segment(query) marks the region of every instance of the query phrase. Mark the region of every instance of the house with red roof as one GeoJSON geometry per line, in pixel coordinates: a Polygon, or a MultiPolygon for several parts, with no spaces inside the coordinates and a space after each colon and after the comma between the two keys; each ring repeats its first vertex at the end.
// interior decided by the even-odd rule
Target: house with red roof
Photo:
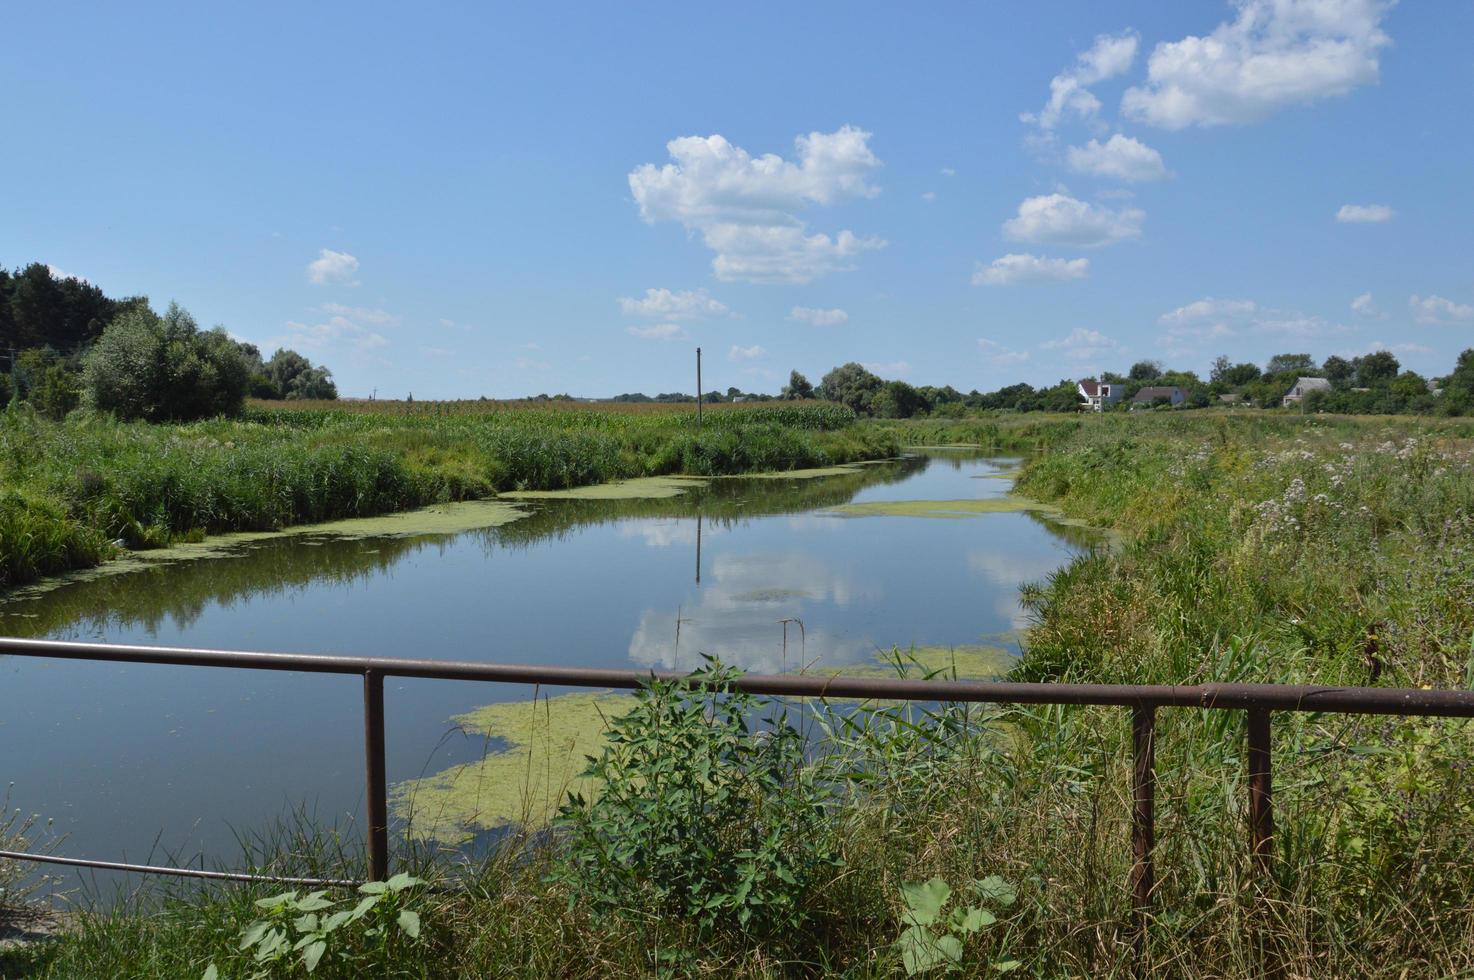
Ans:
{"type": "Polygon", "coordinates": [[[1077,392],[1085,402],[1085,407],[1097,412],[1103,411],[1107,407],[1118,403],[1124,395],[1123,386],[1112,383],[1098,382],[1094,379],[1086,379],[1077,382],[1077,392]]]}

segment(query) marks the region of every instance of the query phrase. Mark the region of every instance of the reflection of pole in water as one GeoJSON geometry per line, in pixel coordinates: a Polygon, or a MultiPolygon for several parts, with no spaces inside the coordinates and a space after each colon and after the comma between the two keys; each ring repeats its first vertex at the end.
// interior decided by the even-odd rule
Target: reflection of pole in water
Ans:
{"type": "Polygon", "coordinates": [[[696,564],[695,581],[699,586],[701,579],[701,553],[702,531],[702,515],[699,511],[697,515],[696,536],[696,564]]]}

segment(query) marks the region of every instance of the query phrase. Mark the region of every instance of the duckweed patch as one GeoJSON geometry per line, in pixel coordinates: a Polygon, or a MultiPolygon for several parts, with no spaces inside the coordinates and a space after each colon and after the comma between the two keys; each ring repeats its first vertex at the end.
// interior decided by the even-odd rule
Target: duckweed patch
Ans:
{"type": "Polygon", "coordinates": [[[466,731],[500,741],[505,747],[487,753],[482,759],[395,786],[391,800],[395,815],[406,822],[410,837],[457,845],[473,839],[475,831],[515,824],[538,828],[548,824],[569,791],[586,787],[590,780],[583,776],[588,756],[598,753],[608,719],[628,711],[633,703],[629,695],[606,692],[566,694],[537,700],[490,704],[452,719],[466,731]]]}
{"type": "Polygon", "coordinates": [[[605,500],[658,499],[674,497],[685,493],[689,490],[707,485],[707,479],[693,477],[665,476],[661,477],[647,477],[560,490],[512,491],[500,494],[500,499],[525,500],[565,499],[578,500],[605,500]]]}
{"type": "Polygon", "coordinates": [[[912,679],[933,675],[949,678],[976,680],[994,679],[1006,675],[1016,661],[1015,653],[1003,647],[986,644],[964,644],[955,646],[930,645],[889,652],[878,652],[867,662],[830,667],[820,664],[810,672],[837,677],[894,678],[901,676],[912,679]]]}

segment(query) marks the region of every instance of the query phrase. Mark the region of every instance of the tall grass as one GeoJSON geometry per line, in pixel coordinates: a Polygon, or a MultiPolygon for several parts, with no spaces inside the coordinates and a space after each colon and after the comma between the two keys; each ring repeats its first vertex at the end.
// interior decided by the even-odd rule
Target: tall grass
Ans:
{"type": "Polygon", "coordinates": [[[856,425],[849,409],[825,403],[796,403],[712,412],[700,428],[690,413],[528,409],[438,413],[416,405],[415,414],[397,415],[363,411],[253,408],[243,421],[217,420],[185,425],[126,423],[79,413],[57,424],[19,408],[0,413],[0,589],[103,560],[119,546],[143,548],[222,531],[263,530],[336,518],[369,516],[435,503],[483,497],[505,490],[558,489],[625,478],[679,473],[713,475],[819,466],[894,455],[899,450],[892,435],[856,425]]]}

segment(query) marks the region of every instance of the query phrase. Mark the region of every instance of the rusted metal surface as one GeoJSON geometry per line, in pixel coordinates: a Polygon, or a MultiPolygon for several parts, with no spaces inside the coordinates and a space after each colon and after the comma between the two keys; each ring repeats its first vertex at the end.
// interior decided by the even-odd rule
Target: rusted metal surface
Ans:
{"type": "MultiPolygon", "coordinates": [[[[730,687],[760,695],[826,698],[1131,707],[1133,742],[1131,895],[1138,926],[1144,924],[1154,888],[1155,734],[1156,709],[1166,707],[1248,712],[1247,780],[1250,797],[1250,848],[1256,876],[1267,882],[1272,875],[1273,835],[1270,717],[1273,711],[1474,717],[1474,691],[1247,684],[1161,685],[1095,685],[831,677],[786,675],[742,675],[730,687]]],[[[654,678],[678,679],[686,675],[664,672],[304,654],[270,653],[0,638],[0,655],[129,663],[359,675],[364,683],[367,846],[371,877],[382,880],[389,874],[384,729],[384,678],[396,677],[618,689],[636,689],[654,678]]],[[[235,881],[266,881],[320,887],[357,884],[349,881],[272,876],[131,864],[0,851],[0,857],[106,870],[235,881]]]]}

